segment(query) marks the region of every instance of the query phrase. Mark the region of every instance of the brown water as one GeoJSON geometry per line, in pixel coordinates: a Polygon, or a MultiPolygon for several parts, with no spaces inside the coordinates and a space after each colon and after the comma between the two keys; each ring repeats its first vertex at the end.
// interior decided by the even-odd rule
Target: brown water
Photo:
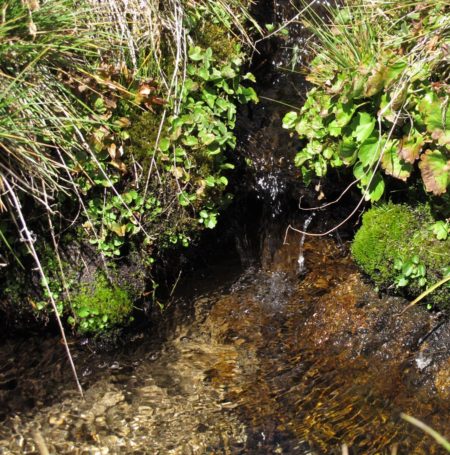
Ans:
{"type": "Polygon", "coordinates": [[[175,324],[166,326],[169,336],[162,342],[144,331],[135,333],[127,345],[109,353],[90,352],[89,346],[73,348],[86,394],[85,401],[77,395],[61,344],[55,338],[8,341],[0,347],[0,408],[4,419],[0,427],[0,454],[42,453],[67,454],[328,454],[341,453],[341,444],[346,443],[354,454],[388,454],[396,446],[399,454],[435,454],[443,452],[431,439],[399,418],[401,410],[422,419],[448,437],[450,383],[449,378],[449,350],[442,326],[425,341],[421,340],[437,322],[433,318],[417,317],[420,312],[398,318],[402,303],[399,299],[381,299],[364,283],[347,255],[330,240],[306,241],[304,249],[308,274],[300,279],[296,274],[299,238],[291,236],[287,245],[278,250],[262,270],[249,269],[231,283],[220,287],[207,280],[196,285],[211,289],[192,297],[181,297],[173,304],[171,319],[175,324]]]}

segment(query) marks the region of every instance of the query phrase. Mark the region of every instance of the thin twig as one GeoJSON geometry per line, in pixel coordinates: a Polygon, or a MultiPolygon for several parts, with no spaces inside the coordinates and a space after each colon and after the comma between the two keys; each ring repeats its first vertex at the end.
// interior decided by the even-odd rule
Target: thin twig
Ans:
{"type": "Polygon", "coordinates": [[[76,369],[66,337],[65,332],[58,310],[57,306],[52,293],[50,289],[47,277],[44,271],[34,245],[35,240],[29,230],[22,211],[20,203],[14,190],[7,179],[3,178],[3,182],[9,191],[8,195],[12,200],[21,224],[21,233],[34,260],[42,280],[43,285],[46,290],[52,305],[59,328],[62,337],[66,352],[73,374],[79,392],[82,397],[84,396],[83,391],[76,369]]]}

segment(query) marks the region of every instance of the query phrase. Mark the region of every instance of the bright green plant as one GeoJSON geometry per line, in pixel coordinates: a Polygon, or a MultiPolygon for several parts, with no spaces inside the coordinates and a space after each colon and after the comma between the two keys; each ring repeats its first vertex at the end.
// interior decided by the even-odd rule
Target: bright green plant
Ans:
{"type": "Polygon", "coordinates": [[[448,221],[444,221],[440,220],[433,224],[430,228],[435,235],[438,240],[446,240],[450,232],[450,226],[448,221]]]}
{"type": "Polygon", "coordinates": [[[226,159],[225,150],[235,148],[236,140],[233,131],[236,120],[236,103],[258,102],[254,88],[244,86],[240,83],[244,80],[255,81],[250,72],[242,76],[240,71],[243,61],[238,46],[227,63],[217,65],[211,47],[205,50],[197,46],[189,49],[189,63],[187,67],[187,75],[182,88],[181,102],[178,113],[169,118],[166,135],[160,140],[158,160],[163,165],[165,170],[174,176],[179,187],[178,202],[183,207],[193,207],[199,209],[199,223],[210,229],[216,225],[217,214],[217,204],[211,196],[222,193],[229,182],[222,172],[234,168],[226,159]]]}
{"type": "Polygon", "coordinates": [[[388,4],[376,1],[369,4],[361,0],[337,9],[330,9],[331,24],[313,15],[307,24],[317,37],[312,49],[315,55],[310,65],[308,79],[315,86],[308,92],[306,102],[299,112],[290,112],[284,117],[283,126],[296,132],[307,144],[296,156],[295,164],[301,168],[305,182],[309,183],[314,176],[324,177],[329,167],[352,167],[354,176],[367,200],[378,201],[385,191],[385,175],[407,182],[416,167],[420,173],[425,190],[436,197],[445,193],[450,182],[450,116],[448,88],[449,65],[444,53],[450,42],[450,19],[448,3],[425,1],[419,10],[408,4],[391,9],[388,4]],[[393,22],[386,28],[386,16],[393,22]],[[383,12],[383,19],[377,15],[383,12]]]}
{"type": "MultiPolygon", "coordinates": [[[[75,229],[81,245],[91,243],[98,248],[103,266],[113,261],[120,269],[124,255],[139,251],[135,256],[149,274],[157,254],[176,245],[187,246],[203,227],[212,228],[216,225],[220,209],[229,202],[227,172],[233,167],[224,154],[235,145],[234,129],[237,103],[257,99],[253,89],[243,86],[241,81],[253,78],[242,74],[243,56],[237,43],[250,43],[242,23],[249,18],[247,1],[202,0],[165,2],[132,0],[111,2],[107,0],[60,0],[32,1],[11,0],[4,5],[0,19],[0,220],[1,264],[20,263],[27,254],[22,234],[16,232],[18,206],[26,206],[38,252],[43,244],[58,245],[62,252],[68,247],[58,230],[75,229]],[[210,40],[218,55],[207,48],[210,40]],[[206,49],[195,45],[199,38],[206,49]],[[181,14],[174,18],[174,8],[181,14]]],[[[60,271],[52,270],[43,279],[45,299],[55,300],[59,312],[68,314],[67,292],[75,289],[74,283],[62,284],[60,271]]],[[[49,307],[43,301],[33,305],[45,314],[49,307]]],[[[75,326],[86,317],[74,317],[75,326]]]]}
{"type": "Polygon", "coordinates": [[[394,262],[394,267],[399,273],[395,281],[396,287],[404,287],[408,285],[411,281],[416,280],[419,287],[425,286],[427,282],[426,275],[426,266],[420,262],[420,259],[418,255],[414,255],[411,259],[403,260],[401,258],[397,258],[394,262]]]}
{"type": "MultiPolygon", "coordinates": [[[[434,221],[427,206],[419,206],[412,208],[406,205],[388,203],[369,209],[363,216],[363,222],[354,239],[351,250],[354,258],[357,263],[373,280],[382,289],[396,288],[411,297],[417,296],[423,292],[425,286],[431,287],[447,276],[450,266],[450,238],[443,240],[437,240],[431,229],[434,221]]],[[[447,283],[438,288],[427,297],[427,304],[448,309],[450,289],[447,283]]]]}
{"type": "Polygon", "coordinates": [[[156,221],[162,212],[161,203],[155,196],[148,194],[145,198],[135,190],[131,190],[121,195],[112,196],[105,199],[96,198],[89,201],[87,212],[88,221],[83,225],[88,231],[90,239],[90,243],[98,246],[99,250],[107,257],[120,256],[121,252],[120,249],[124,244],[127,236],[132,236],[142,231],[143,227],[143,222],[147,227],[148,224],[156,221]]]}
{"type": "Polygon", "coordinates": [[[68,323],[76,327],[80,333],[99,333],[118,325],[122,325],[129,320],[133,307],[132,301],[128,291],[110,283],[104,274],[99,273],[93,283],[83,284],[76,295],[72,299],[71,305],[73,315],[68,317],[68,323]]]}

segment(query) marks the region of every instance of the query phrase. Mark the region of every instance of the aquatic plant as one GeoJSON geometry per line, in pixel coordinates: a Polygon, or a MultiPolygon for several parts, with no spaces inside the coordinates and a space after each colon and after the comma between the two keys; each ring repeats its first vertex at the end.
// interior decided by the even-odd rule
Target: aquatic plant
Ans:
{"type": "MultiPolygon", "coordinates": [[[[388,203],[369,209],[363,216],[362,225],[356,234],[352,244],[352,254],[358,264],[373,280],[377,285],[384,289],[395,289],[410,296],[416,296],[427,288],[431,287],[450,274],[450,238],[443,240],[437,239],[433,233],[432,228],[434,221],[430,213],[429,207],[422,205],[412,208],[403,204],[388,203]]],[[[444,283],[428,295],[425,301],[431,306],[448,309],[448,298],[450,294],[448,283],[444,283]]]]}

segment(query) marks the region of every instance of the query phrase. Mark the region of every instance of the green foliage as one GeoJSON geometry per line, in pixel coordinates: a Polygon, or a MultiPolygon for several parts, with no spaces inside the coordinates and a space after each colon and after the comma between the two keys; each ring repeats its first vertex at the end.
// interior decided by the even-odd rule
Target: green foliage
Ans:
{"type": "Polygon", "coordinates": [[[404,262],[401,258],[397,258],[394,262],[394,266],[395,270],[397,270],[399,274],[396,279],[395,284],[398,287],[404,287],[413,282],[417,280],[418,287],[422,287],[426,285],[427,281],[426,276],[426,266],[420,262],[420,257],[416,255],[404,262]]]}
{"type": "MultiPolygon", "coordinates": [[[[242,75],[243,56],[238,43],[250,43],[242,23],[250,18],[246,1],[201,0],[168,2],[130,0],[126,2],[57,0],[35,1],[10,0],[3,5],[0,24],[0,264],[23,263],[30,267],[25,245],[17,231],[16,211],[19,204],[26,208],[38,252],[42,253],[46,243],[56,240],[62,252],[71,246],[61,240],[61,232],[74,231],[83,249],[89,243],[99,249],[99,261],[88,266],[95,269],[102,263],[109,267],[113,261],[117,268],[129,265],[131,252],[136,252],[148,277],[155,260],[164,250],[180,246],[187,247],[199,230],[216,226],[220,209],[229,203],[227,172],[234,167],[224,155],[235,146],[236,103],[256,100],[254,89],[241,85],[245,79],[253,80],[252,75],[242,75]],[[11,194],[17,198],[18,204],[12,204],[11,194]],[[174,7],[180,14],[174,18],[174,7]],[[6,191],[6,183],[14,189],[6,191]]],[[[45,252],[43,260],[51,294],[41,288],[33,306],[41,316],[52,312],[45,300],[53,297],[61,313],[68,314],[68,294],[76,290],[77,284],[68,279],[63,283],[62,274],[45,252]]],[[[83,330],[100,330],[116,323],[99,319],[94,311],[87,316],[82,311],[74,314],[72,322],[83,330]]]]}
{"type": "MultiPolygon", "coordinates": [[[[405,205],[388,203],[377,207],[373,207],[364,214],[362,226],[356,234],[352,246],[352,254],[356,261],[378,286],[385,288],[395,287],[399,290],[404,289],[408,295],[413,296],[420,294],[426,286],[431,286],[448,274],[450,263],[450,238],[443,240],[438,240],[432,232],[432,227],[435,223],[427,206],[420,206],[414,209],[405,205]]],[[[428,302],[442,308],[448,308],[450,290],[448,286],[443,286],[430,295],[428,302]]]]}
{"type": "MultiPolygon", "coordinates": [[[[181,104],[178,113],[169,117],[166,133],[159,143],[158,161],[166,172],[174,177],[178,188],[178,201],[181,207],[198,209],[200,215],[198,222],[208,228],[212,228],[216,225],[217,209],[222,203],[218,195],[222,195],[229,181],[222,173],[234,167],[226,160],[225,151],[235,147],[236,139],[233,133],[236,120],[236,103],[257,102],[257,96],[253,88],[240,85],[243,80],[254,80],[251,74],[241,75],[240,70],[243,60],[238,47],[234,48],[234,53],[225,64],[217,64],[211,47],[205,50],[198,46],[189,48],[189,63],[187,67],[187,75],[182,88],[181,104]]],[[[227,200],[226,194],[223,203],[227,200]]]]}
{"type": "Polygon", "coordinates": [[[122,325],[129,320],[133,307],[132,301],[127,290],[123,289],[111,284],[103,274],[98,274],[94,282],[89,284],[83,284],[76,295],[72,299],[72,309],[73,315],[68,318],[68,323],[76,326],[79,333],[99,333],[118,325],[122,325]]]}
{"type": "Polygon", "coordinates": [[[162,211],[161,204],[152,194],[148,194],[144,197],[135,190],[132,190],[120,195],[110,196],[106,199],[95,198],[90,200],[87,210],[88,221],[83,226],[88,232],[91,244],[97,245],[100,251],[107,257],[120,256],[121,252],[120,249],[124,245],[127,235],[132,236],[142,231],[143,227],[142,222],[148,227],[149,223],[155,222],[158,218],[162,211]]]}
{"type": "Polygon", "coordinates": [[[448,82],[449,68],[444,49],[450,44],[448,32],[450,25],[449,6],[443,2],[424,1],[420,10],[406,4],[392,9],[387,3],[375,2],[372,7],[361,0],[338,9],[330,9],[331,25],[314,14],[307,24],[317,36],[313,49],[315,57],[311,62],[307,79],[315,85],[308,93],[306,101],[300,112],[289,112],[284,118],[282,127],[294,130],[307,144],[296,156],[295,164],[301,168],[305,182],[309,183],[314,176],[324,177],[329,167],[351,167],[366,200],[378,201],[385,192],[385,175],[407,182],[415,169],[419,169],[425,190],[434,196],[441,196],[450,184],[450,131],[449,86],[448,82]],[[384,27],[388,17],[393,26],[384,27]]]}

